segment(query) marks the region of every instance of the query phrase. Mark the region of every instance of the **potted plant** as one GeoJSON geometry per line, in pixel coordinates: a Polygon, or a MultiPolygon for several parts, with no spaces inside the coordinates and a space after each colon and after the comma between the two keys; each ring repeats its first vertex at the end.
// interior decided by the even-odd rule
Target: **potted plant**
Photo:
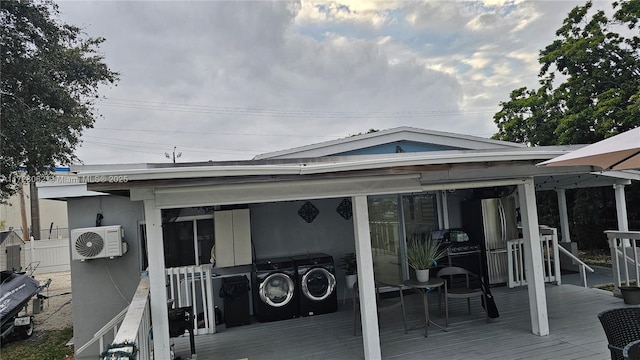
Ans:
{"type": "Polygon", "coordinates": [[[356,253],[348,253],[341,258],[342,262],[340,267],[345,270],[345,274],[346,284],[348,289],[352,289],[354,285],[357,280],[357,268],[356,253]]]}
{"type": "Polygon", "coordinates": [[[620,286],[619,288],[625,304],[636,305],[640,304],[640,287],[631,285],[632,284],[627,284],[627,286],[620,286]]]}
{"type": "Polygon", "coordinates": [[[440,241],[434,240],[429,238],[425,240],[422,240],[414,236],[414,238],[407,249],[407,255],[408,263],[415,271],[417,280],[421,282],[427,282],[429,279],[429,269],[437,265],[437,261],[444,257],[446,254],[446,249],[441,247],[440,241]]]}

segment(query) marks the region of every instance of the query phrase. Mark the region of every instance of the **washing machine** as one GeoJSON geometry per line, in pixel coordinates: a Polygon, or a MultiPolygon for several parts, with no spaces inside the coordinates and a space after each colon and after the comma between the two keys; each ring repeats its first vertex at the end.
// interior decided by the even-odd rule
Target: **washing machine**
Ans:
{"type": "Polygon", "coordinates": [[[335,312],[337,311],[337,294],[335,274],[335,266],[332,256],[322,253],[316,253],[297,256],[292,257],[296,265],[298,276],[298,282],[297,287],[299,290],[300,316],[310,316],[335,312]]]}
{"type": "Polygon", "coordinates": [[[265,322],[283,320],[297,317],[299,313],[298,295],[296,289],[296,283],[297,275],[294,261],[290,258],[277,258],[256,260],[253,265],[255,270],[252,273],[253,280],[254,314],[257,320],[261,322],[265,322]]]}

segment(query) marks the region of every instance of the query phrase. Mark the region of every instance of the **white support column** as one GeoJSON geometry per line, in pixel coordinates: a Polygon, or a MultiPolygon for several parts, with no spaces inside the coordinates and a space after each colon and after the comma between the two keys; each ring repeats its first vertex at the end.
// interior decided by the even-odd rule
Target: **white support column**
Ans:
{"type": "Polygon", "coordinates": [[[618,229],[620,231],[629,231],[628,224],[628,220],[626,204],[625,190],[624,192],[625,185],[614,184],[613,187],[615,192],[616,206],[618,229]]]}
{"type": "Polygon", "coordinates": [[[533,179],[529,179],[523,185],[518,185],[518,189],[521,211],[525,258],[525,266],[529,299],[530,312],[532,327],[532,332],[537,335],[544,336],[549,334],[549,330],[547,306],[545,290],[544,275],[544,266],[541,251],[538,219],[536,206],[535,187],[533,179]]]}
{"type": "Polygon", "coordinates": [[[377,309],[373,268],[373,261],[370,234],[369,225],[368,205],[366,196],[355,196],[352,198],[353,210],[353,219],[357,261],[357,265],[358,283],[363,341],[365,359],[370,360],[374,360],[381,359],[381,352],[379,334],[377,309]]]}
{"type": "Polygon", "coordinates": [[[448,229],[450,225],[449,224],[449,220],[448,213],[449,215],[448,208],[448,201],[447,190],[443,190],[441,193],[442,197],[442,207],[443,225],[443,229],[448,229]]]}
{"type": "Polygon", "coordinates": [[[559,211],[560,223],[562,238],[562,242],[567,242],[567,243],[571,242],[569,227],[568,215],[566,199],[566,189],[556,189],[558,202],[559,211]]]}
{"type": "Polygon", "coordinates": [[[436,211],[438,215],[437,217],[438,219],[438,229],[444,229],[444,225],[443,220],[444,216],[443,215],[442,192],[443,191],[437,191],[435,196],[436,200],[436,211]]]}
{"type": "MultiPolygon", "coordinates": [[[[613,187],[615,192],[616,208],[618,228],[619,231],[629,231],[628,223],[628,219],[626,203],[625,189],[625,185],[618,184],[614,184],[613,187]]],[[[629,247],[631,242],[627,239],[622,240],[624,247],[629,247]]]]}
{"type": "Polygon", "coordinates": [[[150,286],[151,309],[153,328],[153,346],[155,359],[170,359],[170,346],[167,299],[165,273],[164,253],[162,227],[161,210],[157,208],[154,199],[144,200],[146,236],[147,237],[148,267],[150,286]]]}
{"type": "MultiPolygon", "coordinates": [[[[614,184],[613,187],[613,191],[615,191],[616,197],[616,214],[618,218],[618,231],[629,231],[629,218],[627,215],[627,201],[626,197],[624,193],[624,185],[614,184]]],[[[629,239],[622,239],[622,244],[623,242],[625,248],[631,246],[631,242],[629,242],[629,239]]]]}

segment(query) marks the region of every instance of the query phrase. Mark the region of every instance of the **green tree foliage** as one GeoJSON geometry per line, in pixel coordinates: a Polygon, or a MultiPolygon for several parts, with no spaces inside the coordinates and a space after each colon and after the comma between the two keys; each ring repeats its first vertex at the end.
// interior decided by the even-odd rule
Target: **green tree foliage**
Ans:
{"type": "Polygon", "coordinates": [[[104,39],[86,37],[78,27],[62,23],[58,19],[58,6],[50,0],[3,0],[0,5],[0,23],[3,29],[0,35],[1,61],[0,94],[1,98],[0,147],[0,200],[16,192],[17,179],[25,179],[15,172],[22,169],[31,177],[45,175],[56,165],[66,165],[77,159],[73,152],[80,141],[80,135],[84,129],[92,127],[97,115],[93,104],[98,95],[98,88],[101,84],[112,85],[118,80],[118,74],[109,69],[98,49],[104,39]]]}
{"type": "Polygon", "coordinates": [[[614,16],[609,20],[603,11],[597,11],[590,16],[591,2],[575,7],[569,14],[556,34],[559,38],[540,52],[539,61],[541,68],[539,75],[540,88],[536,89],[519,88],[511,92],[509,101],[499,103],[502,109],[493,116],[499,130],[493,138],[537,145],[592,143],[640,125],[640,38],[638,34],[638,19],[640,15],[640,0],[632,0],[624,2],[613,2],[614,16]]]}
{"type": "MultiPolygon", "coordinates": [[[[592,143],[636,127],[640,125],[640,39],[639,34],[640,0],[632,0],[623,2],[612,2],[614,13],[610,20],[603,11],[591,11],[592,3],[588,2],[571,10],[556,34],[558,38],[540,52],[539,89],[520,88],[512,91],[509,100],[500,103],[501,110],[493,116],[499,130],[494,139],[539,145],[583,144],[592,143]]],[[[617,227],[613,191],[603,188],[570,190],[567,194],[572,239],[579,242],[579,248],[591,249],[606,247],[603,230],[617,227]]],[[[553,226],[559,226],[556,196],[553,192],[538,193],[538,212],[541,216],[541,222],[553,226]]],[[[627,204],[634,204],[640,201],[640,187],[637,183],[627,188],[627,204]]],[[[628,206],[631,230],[640,226],[640,208],[628,206]]]]}

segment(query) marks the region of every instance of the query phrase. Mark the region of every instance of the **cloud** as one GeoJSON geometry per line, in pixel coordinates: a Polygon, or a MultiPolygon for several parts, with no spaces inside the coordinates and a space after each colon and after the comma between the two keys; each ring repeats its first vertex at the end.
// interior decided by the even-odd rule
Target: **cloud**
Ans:
{"type": "Polygon", "coordinates": [[[96,123],[96,129],[88,130],[78,156],[87,163],[165,162],[164,153],[176,146],[183,154],[181,161],[247,159],[257,154],[342,137],[376,128],[383,129],[405,125],[490,137],[496,130],[491,117],[513,88],[536,85],[538,51],[549,43],[574,2],[495,1],[475,2],[441,1],[349,1],[255,2],[239,1],[151,2],[129,1],[60,2],[63,20],[84,27],[89,35],[106,37],[102,50],[111,68],[122,73],[119,85],[102,93],[109,99],[97,103],[102,116],[96,123]]]}

